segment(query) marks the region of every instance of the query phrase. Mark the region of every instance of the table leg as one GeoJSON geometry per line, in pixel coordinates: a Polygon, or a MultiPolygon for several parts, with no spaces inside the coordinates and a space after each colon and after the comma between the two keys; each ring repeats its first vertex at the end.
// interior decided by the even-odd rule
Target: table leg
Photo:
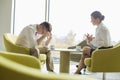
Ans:
{"type": "Polygon", "coordinates": [[[69,63],[70,59],[70,52],[64,51],[60,51],[60,72],[65,73],[69,73],[69,67],[70,61],[69,63]]]}

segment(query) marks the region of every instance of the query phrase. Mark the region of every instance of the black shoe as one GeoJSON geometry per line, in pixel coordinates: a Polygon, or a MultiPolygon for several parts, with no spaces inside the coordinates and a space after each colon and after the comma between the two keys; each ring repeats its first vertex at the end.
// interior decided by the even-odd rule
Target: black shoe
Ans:
{"type": "Polygon", "coordinates": [[[78,74],[82,74],[80,71],[78,74]]]}
{"type": "Polygon", "coordinates": [[[49,72],[56,73],[52,70],[49,70],[49,72]]]}
{"type": "Polygon", "coordinates": [[[78,65],[75,66],[78,68],[78,65]]]}

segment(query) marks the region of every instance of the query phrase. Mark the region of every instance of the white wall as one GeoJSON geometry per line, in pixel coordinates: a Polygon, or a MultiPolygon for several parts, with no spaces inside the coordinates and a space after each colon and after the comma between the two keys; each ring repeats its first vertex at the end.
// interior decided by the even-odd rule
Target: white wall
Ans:
{"type": "Polygon", "coordinates": [[[6,50],[4,49],[3,38],[3,34],[6,32],[11,32],[11,20],[12,6],[12,0],[0,0],[0,50],[6,50]]]}

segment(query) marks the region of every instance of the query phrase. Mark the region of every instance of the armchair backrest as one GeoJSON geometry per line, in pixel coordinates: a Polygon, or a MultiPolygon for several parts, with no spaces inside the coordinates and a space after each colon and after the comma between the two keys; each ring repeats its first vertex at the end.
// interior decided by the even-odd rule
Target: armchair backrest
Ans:
{"type": "Polygon", "coordinates": [[[4,41],[4,45],[7,51],[12,52],[18,53],[29,54],[30,53],[30,49],[22,46],[16,45],[15,43],[17,39],[17,36],[13,34],[9,33],[4,33],[3,36],[4,41]]]}

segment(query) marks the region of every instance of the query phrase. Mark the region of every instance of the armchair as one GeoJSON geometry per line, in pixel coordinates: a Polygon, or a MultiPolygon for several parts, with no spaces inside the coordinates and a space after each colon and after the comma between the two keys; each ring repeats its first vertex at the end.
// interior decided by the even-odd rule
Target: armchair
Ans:
{"type": "MultiPolygon", "coordinates": [[[[4,43],[6,50],[6,51],[11,52],[23,54],[25,54],[29,55],[30,51],[30,49],[26,47],[20,46],[15,44],[17,37],[18,36],[8,33],[4,33],[3,35],[4,43]]],[[[46,55],[44,54],[40,54],[40,60],[41,64],[44,64],[46,60],[46,55]]]]}
{"type": "MultiPolygon", "coordinates": [[[[104,72],[102,73],[107,72],[120,72],[120,62],[119,64],[120,58],[120,43],[116,44],[113,48],[105,49],[100,49],[93,51],[91,58],[86,58],[85,61],[85,65],[87,66],[87,70],[93,72],[104,72]]],[[[103,80],[105,79],[105,75],[103,73],[103,80]]]]}
{"type": "Polygon", "coordinates": [[[98,80],[96,79],[95,79],[89,76],[85,75],[76,75],[62,74],[62,73],[58,75],[59,74],[50,73],[52,72],[46,73],[41,72],[38,68],[39,68],[39,59],[38,61],[35,57],[22,54],[18,54],[7,52],[0,52],[0,80],[98,80]],[[19,59],[24,59],[27,58],[27,61],[23,62],[19,59]],[[32,66],[30,62],[32,62],[33,60],[32,66]],[[24,64],[25,62],[25,66],[24,64]],[[15,59],[16,58],[18,59],[15,59]]]}

